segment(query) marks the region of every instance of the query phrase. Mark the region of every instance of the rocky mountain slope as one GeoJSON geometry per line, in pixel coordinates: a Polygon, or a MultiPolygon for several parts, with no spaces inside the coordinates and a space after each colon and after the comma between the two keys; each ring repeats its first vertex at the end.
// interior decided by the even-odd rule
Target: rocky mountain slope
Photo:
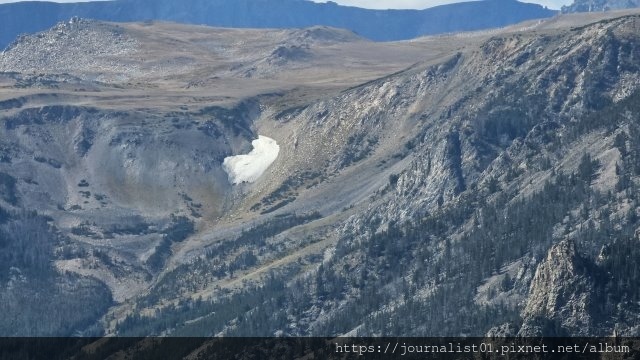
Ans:
{"type": "Polygon", "coordinates": [[[161,20],[185,23],[239,28],[301,28],[315,26],[329,26],[349,29],[369,39],[385,41],[407,39],[422,35],[500,27],[529,19],[552,17],[556,12],[535,4],[522,3],[512,0],[491,0],[444,5],[424,10],[373,10],[342,6],[333,2],[317,3],[306,0],[194,0],[185,1],[165,0],[115,0],[71,3],[27,2],[0,4],[0,49],[4,47],[20,34],[43,31],[59,22],[75,16],[111,21],[136,21],[161,20]],[[480,17],[478,13],[486,14],[480,17]]]}
{"type": "Polygon", "coordinates": [[[0,56],[0,156],[1,245],[12,255],[0,273],[6,296],[29,298],[44,283],[57,288],[61,295],[52,303],[97,309],[68,319],[48,319],[46,309],[30,303],[29,318],[16,316],[10,334],[38,333],[30,319],[38,317],[52,326],[39,334],[189,335],[419,335],[428,336],[501,334],[638,335],[638,184],[640,173],[640,13],[628,11],[565,16],[519,24],[500,30],[419,38],[406,42],[372,43],[344,30],[322,27],[297,30],[234,30],[161,23],[116,24],[75,19],[43,33],[19,39],[0,56]],[[255,182],[232,185],[222,165],[227,157],[249,153],[260,134],[274,140],[279,148],[276,159],[255,182]],[[30,242],[16,235],[24,227],[49,236],[30,242]],[[77,291],[87,296],[64,302],[64,292],[77,291]]]}
{"type": "Polygon", "coordinates": [[[563,6],[561,11],[564,13],[589,12],[597,12],[613,10],[627,9],[640,7],[640,2],[636,0],[595,0],[597,1],[589,0],[575,0],[573,3],[567,6],[563,6]]]}

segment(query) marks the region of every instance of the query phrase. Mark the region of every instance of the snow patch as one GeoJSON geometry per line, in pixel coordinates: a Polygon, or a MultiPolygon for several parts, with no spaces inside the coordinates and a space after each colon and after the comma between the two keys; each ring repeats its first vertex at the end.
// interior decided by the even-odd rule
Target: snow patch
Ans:
{"type": "Polygon", "coordinates": [[[253,183],[259,178],[276,159],[279,153],[280,148],[276,141],[265,136],[260,135],[257,140],[252,141],[253,150],[249,154],[226,157],[223,162],[223,168],[227,173],[230,182],[235,185],[245,182],[253,183]]]}

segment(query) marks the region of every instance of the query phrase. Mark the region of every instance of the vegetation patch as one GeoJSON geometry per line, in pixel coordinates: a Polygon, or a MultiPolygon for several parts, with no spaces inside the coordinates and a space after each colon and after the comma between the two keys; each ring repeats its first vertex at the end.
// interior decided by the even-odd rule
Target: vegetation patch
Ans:
{"type": "Polygon", "coordinates": [[[4,172],[0,172],[0,196],[3,200],[12,205],[17,205],[18,201],[16,185],[16,179],[10,175],[4,172]]]}

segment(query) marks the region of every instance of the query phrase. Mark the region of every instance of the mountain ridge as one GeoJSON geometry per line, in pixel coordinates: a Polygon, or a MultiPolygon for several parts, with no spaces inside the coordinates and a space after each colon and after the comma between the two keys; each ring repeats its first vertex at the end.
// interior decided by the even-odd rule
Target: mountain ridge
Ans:
{"type": "Polygon", "coordinates": [[[592,12],[599,12],[624,9],[635,8],[640,7],[640,1],[636,0],[574,0],[573,4],[562,6],[561,11],[563,13],[592,12]]]}
{"type": "Polygon", "coordinates": [[[381,41],[408,39],[423,35],[499,27],[529,19],[553,16],[556,12],[534,4],[528,4],[510,0],[491,0],[444,5],[422,10],[375,10],[341,6],[334,3],[316,3],[304,0],[241,0],[237,1],[219,0],[212,1],[194,0],[175,2],[169,1],[118,0],[80,3],[58,3],[34,2],[0,4],[0,49],[4,47],[20,34],[42,31],[61,21],[65,21],[75,16],[118,22],[128,21],[163,20],[228,27],[273,28],[299,28],[317,25],[324,25],[348,29],[372,40],[381,41]],[[475,15],[483,13],[481,17],[475,15]]]}

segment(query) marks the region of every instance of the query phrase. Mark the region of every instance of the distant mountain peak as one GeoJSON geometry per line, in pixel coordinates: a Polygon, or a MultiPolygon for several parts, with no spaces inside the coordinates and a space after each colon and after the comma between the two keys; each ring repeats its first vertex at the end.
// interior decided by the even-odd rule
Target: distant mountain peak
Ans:
{"type": "Polygon", "coordinates": [[[94,1],[77,3],[27,2],[0,4],[0,47],[6,46],[20,34],[44,31],[60,21],[66,21],[74,16],[117,22],[128,22],[158,20],[223,27],[248,28],[305,28],[313,26],[326,26],[347,29],[371,40],[380,41],[406,40],[420,36],[501,27],[530,19],[551,17],[557,13],[536,4],[523,3],[513,0],[472,1],[439,6],[423,10],[375,10],[344,6],[333,3],[317,3],[305,0],[192,0],[176,1],[117,0],[113,1],[94,1]]]}

